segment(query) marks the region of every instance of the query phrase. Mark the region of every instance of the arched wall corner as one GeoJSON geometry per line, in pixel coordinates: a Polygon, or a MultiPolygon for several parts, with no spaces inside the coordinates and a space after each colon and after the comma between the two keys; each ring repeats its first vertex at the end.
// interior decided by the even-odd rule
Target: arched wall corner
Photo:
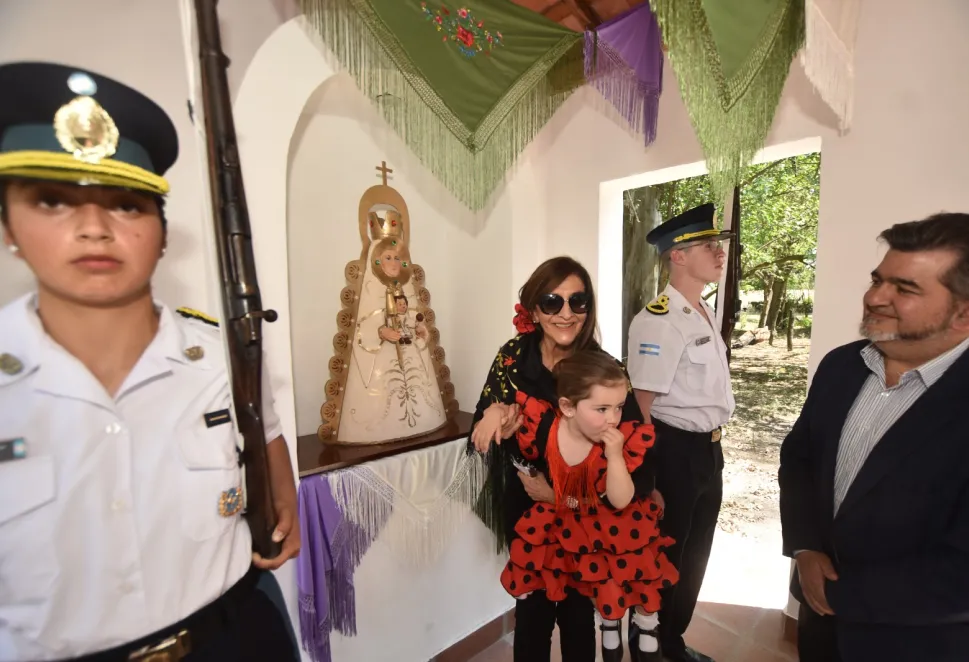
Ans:
{"type": "MultiPolygon", "coordinates": [[[[263,304],[278,311],[279,318],[274,324],[264,325],[264,353],[267,358],[276,412],[280,417],[295,472],[297,433],[293,382],[287,240],[287,199],[288,159],[292,137],[307,101],[316,89],[335,73],[308,35],[302,17],[296,17],[278,27],[260,47],[246,72],[234,104],[234,114],[252,233],[253,245],[263,304]]],[[[277,573],[294,623],[298,623],[297,601],[294,562],[289,562],[277,573]]]]}
{"type": "Polygon", "coordinates": [[[305,31],[302,17],[297,17],[278,27],[258,50],[243,79],[233,107],[253,237],[253,244],[263,303],[279,312],[278,322],[266,326],[264,348],[270,368],[275,407],[280,417],[295,461],[296,422],[293,388],[287,238],[287,196],[288,162],[291,140],[307,101],[316,89],[335,73],[305,31]]]}

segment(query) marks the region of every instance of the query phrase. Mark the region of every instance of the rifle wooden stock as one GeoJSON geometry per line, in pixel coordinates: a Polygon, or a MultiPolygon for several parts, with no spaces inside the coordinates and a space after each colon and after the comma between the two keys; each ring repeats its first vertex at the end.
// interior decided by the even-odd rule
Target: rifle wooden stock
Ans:
{"type": "Polygon", "coordinates": [[[740,228],[740,216],[741,212],[740,203],[740,187],[735,187],[732,201],[731,224],[730,230],[735,233],[729,251],[729,262],[727,266],[727,275],[724,285],[723,297],[718,295],[718,306],[725,306],[722,318],[721,335],[727,349],[728,363],[731,355],[732,334],[736,324],[741,305],[740,298],[741,256],[742,250],[740,228]]]}
{"type": "Polygon", "coordinates": [[[255,269],[249,220],[226,73],[229,62],[222,50],[216,0],[194,0],[198,34],[202,97],[204,111],[208,173],[220,273],[223,286],[223,332],[228,343],[236,421],[245,444],[242,456],[245,467],[247,503],[246,517],[252,534],[254,550],[267,559],[279,555],[280,545],[271,539],[276,520],[268,469],[265,434],[263,425],[261,381],[262,361],[262,321],[273,322],[278,317],[274,310],[263,310],[255,269]]]}

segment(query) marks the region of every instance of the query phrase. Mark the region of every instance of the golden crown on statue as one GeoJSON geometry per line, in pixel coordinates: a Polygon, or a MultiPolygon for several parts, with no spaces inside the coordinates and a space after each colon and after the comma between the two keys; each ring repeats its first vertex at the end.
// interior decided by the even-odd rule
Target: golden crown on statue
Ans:
{"type": "Polygon", "coordinates": [[[390,210],[385,210],[378,215],[378,212],[372,212],[368,213],[370,234],[373,240],[379,240],[387,238],[400,238],[403,234],[402,218],[400,213],[390,210]]]}

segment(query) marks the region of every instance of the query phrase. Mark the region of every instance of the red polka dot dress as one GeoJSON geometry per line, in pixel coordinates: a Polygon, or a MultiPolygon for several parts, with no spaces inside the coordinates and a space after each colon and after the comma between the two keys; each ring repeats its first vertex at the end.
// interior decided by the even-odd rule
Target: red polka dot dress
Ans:
{"type": "MultiPolygon", "coordinates": [[[[502,584],[512,596],[519,597],[533,591],[544,590],[551,601],[564,601],[568,587],[592,599],[602,617],[611,620],[619,619],[630,607],[641,606],[648,613],[657,612],[660,606],[659,590],[676,582],[679,575],[661,549],[674,543],[672,539],[660,535],[658,525],[660,510],[650,498],[636,498],[623,509],[614,509],[605,501],[607,461],[601,444],[596,444],[582,462],[574,466],[566,465],[558,450],[558,428],[561,417],[546,403],[518,393],[525,421],[517,436],[523,457],[533,459],[539,456],[535,441],[538,428],[549,425],[545,452],[557,504],[538,503],[526,511],[514,528],[519,537],[512,541],[509,561],[501,575],[502,584]]],[[[627,422],[618,426],[625,438],[623,453],[627,469],[631,472],[641,464],[645,453],[654,443],[653,426],[627,422]]]]}

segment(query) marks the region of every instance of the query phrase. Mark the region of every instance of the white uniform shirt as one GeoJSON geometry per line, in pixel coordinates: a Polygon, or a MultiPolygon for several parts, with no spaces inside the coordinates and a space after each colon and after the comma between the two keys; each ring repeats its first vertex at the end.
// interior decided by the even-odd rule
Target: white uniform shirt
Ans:
{"type": "MultiPolygon", "coordinates": [[[[14,356],[24,367],[15,375],[0,372],[0,442],[23,438],[27,457],[0,462],[0,661],[68,658],[130,642],[180,620],[218,597],[244,575],[251,564],[251,536],[242,515],[220,516],[220,498],[228,489],[243,487],[233,424],[207,426],[204,414],[231,409],[230,390],[219,329],[198,320],[184,318],[161,305],[159,331],[113,399],[82,364],[45,334],[36,311],[35,297],[27,295],[0,310],[0,353],[14,356]]],[[[263,369],[264,417],[267,442],[282,434],[263,369]]]]}
{"type": "Polygon", "coordinates": [[[710,318],[709,322],[674,288],[668,285],[663,292],[669,299],[667,314],[655,314],[646,309],[639,312],[630,325],[627,367],[633,389],[656,392],[650,415],[676,428],[696,432],[709,432],[725,424],[731,416],[735,407],[725,346],[718,330],[713,327],[716,319],[715,312],[705,301],[701,303],[710,318]]]}

